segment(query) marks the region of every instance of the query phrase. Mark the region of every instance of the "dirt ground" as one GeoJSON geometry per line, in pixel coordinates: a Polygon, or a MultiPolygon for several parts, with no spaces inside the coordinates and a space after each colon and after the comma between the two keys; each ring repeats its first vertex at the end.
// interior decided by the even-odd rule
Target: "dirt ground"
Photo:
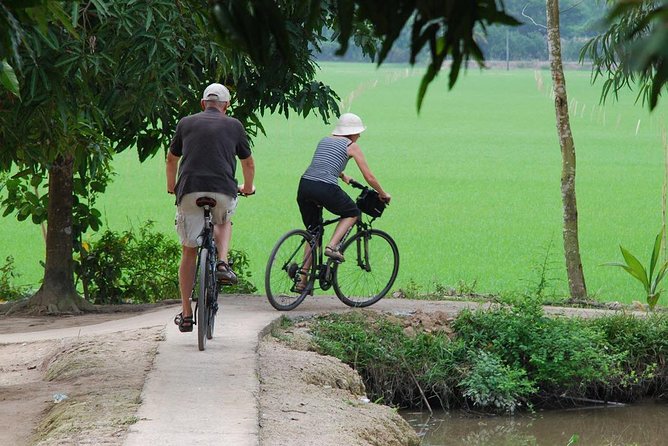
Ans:
{"type": "MultiPolygon", "coordinates": [[[[26,343],[0,344],[0,445],[122,445],[129,426],[137,421],[136,415],[144,382],[151,368],[160,341],[164,339],[164,329],[156,327],[95,336],[81,336],[77,338],[26,343]]],[[[369,402],[364,393],[364,386],[356,372],[336,359],[320,356],[295,343],[289,349],[268,335],[260,344],[258,352],[261,387],[259,398],[260,420],[260,443],[266,445],[316,445],[320,446],[349,445],[418,445],[420,440],[407,423],[392,409],[369,402]],[[319,426],[322,434],[313,439],[313,426],[319,426]]],[[[129,315],[116,312],[62,317],[0,317],[0,333],[18,333],[99,323],[129,315]]]]}
{"type": "MultiPolygon", "coordinates": [[[[151,367],[160,340],[164,339],[163,328],[149,328],[116,333],[108,335],[26,343],[0,344],[0,445],[25,445],[122,444],[128,426],[136,421],[135,415],[141,400],[140,396],[146,376],[151,367]]],[[[56,328],[71,323],[72,319],[65,318],[60,321],[52,320],[43,325],[37,320],[33,321],[33,328],[46,326],[56,328]]],[[[99,323],[106,320],[102,314],[92,318],[99,323]]],[[[15,321],[9,324],[0,319],[0,325],[5,329],[15,321]]]]}

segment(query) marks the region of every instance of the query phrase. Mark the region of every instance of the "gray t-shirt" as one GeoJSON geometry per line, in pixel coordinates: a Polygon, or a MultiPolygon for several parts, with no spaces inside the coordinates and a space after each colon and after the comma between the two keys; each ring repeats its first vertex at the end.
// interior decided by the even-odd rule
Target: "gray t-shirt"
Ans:
{"type": "Polygon", "coordinates": [[[242,125],[237,119],[227,116],[215,108],[207,108],[205,111],[182,118],[177,125],[175,135],[170,145],[170,151],[173,155],[181,157],[175,191],[178,204],[185,194],[196,192],[219,192],[236,198],[237,192],[237,182],[235,177],[236,165],[236,158],[245,159],[251,155],[247,135],[242,125]]]}

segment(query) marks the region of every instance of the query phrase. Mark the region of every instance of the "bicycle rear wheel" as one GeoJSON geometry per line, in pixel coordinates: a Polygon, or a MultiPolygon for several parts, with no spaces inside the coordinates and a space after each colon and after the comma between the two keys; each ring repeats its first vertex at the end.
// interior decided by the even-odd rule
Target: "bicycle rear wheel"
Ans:
{"type": "Polygon", "coordinates": [[[372,229],[357,233],[347,241],[341,249],[341,253],[345,255],[345,261],[339,264],[334,264],[333,273],[333,287],[338,298],[347,305],[353,307],[365,307],[373,304],[385,296],[392,286],[398,273],[399,263],[399,251],[395,242],[388,234],[382,231],[372,229]]]}
{"type": "Polygon", "coordinates": [[[310,234],[304,230],[292,230],[281,237],[272,250],[265,270],[265,289],[270,304],[276,309],[282,311],[288,311],[297,307],[309,293],[313,286],[315,278],[314,270],[315,262],[311,262],[310,270],[306,287],[300,292],[296,288],[302,277],[301,271],[305,261],[305,252],[309,258],[313,257],[309,247],[310,234]]]}
{"type": "Polygon", "coordinates": [[[211,274],[208,259],[208,249],[203,247],[200,251],[199,266],[199,275],[198,286],[199,284],[197,307],[197,320],[198,342],[198,347],[200,351],[205,349],[207,338],[207,333],[209,329],[209,312],[208,307],[209,291],[209,283],[211,278],[211,274]]]}

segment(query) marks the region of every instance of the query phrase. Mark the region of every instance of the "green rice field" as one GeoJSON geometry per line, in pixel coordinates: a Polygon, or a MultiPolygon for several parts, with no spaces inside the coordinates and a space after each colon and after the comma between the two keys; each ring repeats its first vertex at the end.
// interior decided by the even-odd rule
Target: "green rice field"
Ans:
{"type": "MultiPolygon", "coordinates": [[[[321,80],[332,85],[342,98],[342,110],[359,114],[368,128],[359,141],[373,171],[394,200],[375,226],[390,233],[398,242],[402,264],[395,288],[418,287],[424,293],[440,286],[464,288],[474,286],[478,293],[514,293],[537,286],[541,265],[546,264],[545,276],[549,279],[549,292],[561,296],[567,294],[561,232],[562,220],[560,186],[561,160],[548,70],[471,70],[462,74],[455,88],[448,92],[446,72],[429,88],[421,113],[416,112],[416,96],[423,69],[408,66],[322,63],[321,80]]],[[[602,301],[644,301],[641,286],[620,269],[601,266],[605,262],[621,260],[620,243],[647,263],[653,241],[661,226],[664,155],[661,128],[666,125],[667,98],[651,114],[629,93],[603,106],[599,104],[601,84],[591,85],[589,71],[570,71],[566,77],[571,110],[571,121],[578,158],[577,185],[581,250],[589,294],[602,301]]],[[[240,200],[234,227],[233,247],[249,252],[255,284],[262,290],[264,267],[271,247],[282,233],[301,225],[295,198],[298,181],[309,161],[317,141],[333,128],[313,116],[306,119],[296,117],[266,116],[263,121],[268,135],[255,139],[256,181],[257,195],[240,200]]],[[[166,194],[163,155],[140,165],[136,153],[123,153],[113,162],[118,175],[99,204],[109,229],[122,230],[151,219],[159,230],[173,235],[173,197],[166,194]]],[[[44,248],[40,229],[28,222],[18,223],[12,216],[2,219],[0,260],[11,254],[21,275],[17,283],[38,283],[44,248]]],[[[353,161],[345,172],[362,180],[353,161]]]]}

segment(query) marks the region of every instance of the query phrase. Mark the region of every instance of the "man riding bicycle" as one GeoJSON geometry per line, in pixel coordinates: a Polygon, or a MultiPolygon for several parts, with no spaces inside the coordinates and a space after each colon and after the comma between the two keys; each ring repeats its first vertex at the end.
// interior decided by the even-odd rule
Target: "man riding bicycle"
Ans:
{"type": "Polygon", "coordinates": [[[237,202],[237,193],[248,195],[255,193],[253,184],[255,168],[246,133],[241,123],[236,119],[226,115],[230,102],[230,93],[226,87],[215,82],[205,89],[200,104],[203,111],[183,118],[179,121],[167,155],[166,166],[167,192],[176,195],[177,210],[175,223],[182,247],[182,253],[179,271],[179,286],[182,303],[182,312],[174,319],[181,332],[193,331],[193,319],[190,301],[196,268],[197,238],[204,225],[203,212],[196,204],[197,197],[208,196],[214,198],[217,204],[212,210],[215,238],[220,261],[217,266],[217,277],[219,281],[230,284],[237,283],[237,277],[228,265],[228,255],[232,226],[231,218],[235,211],[237,202]],[[244,181],[241,186],[237,186],[236,175],[236,158],[240,159],[244,181]]]}

